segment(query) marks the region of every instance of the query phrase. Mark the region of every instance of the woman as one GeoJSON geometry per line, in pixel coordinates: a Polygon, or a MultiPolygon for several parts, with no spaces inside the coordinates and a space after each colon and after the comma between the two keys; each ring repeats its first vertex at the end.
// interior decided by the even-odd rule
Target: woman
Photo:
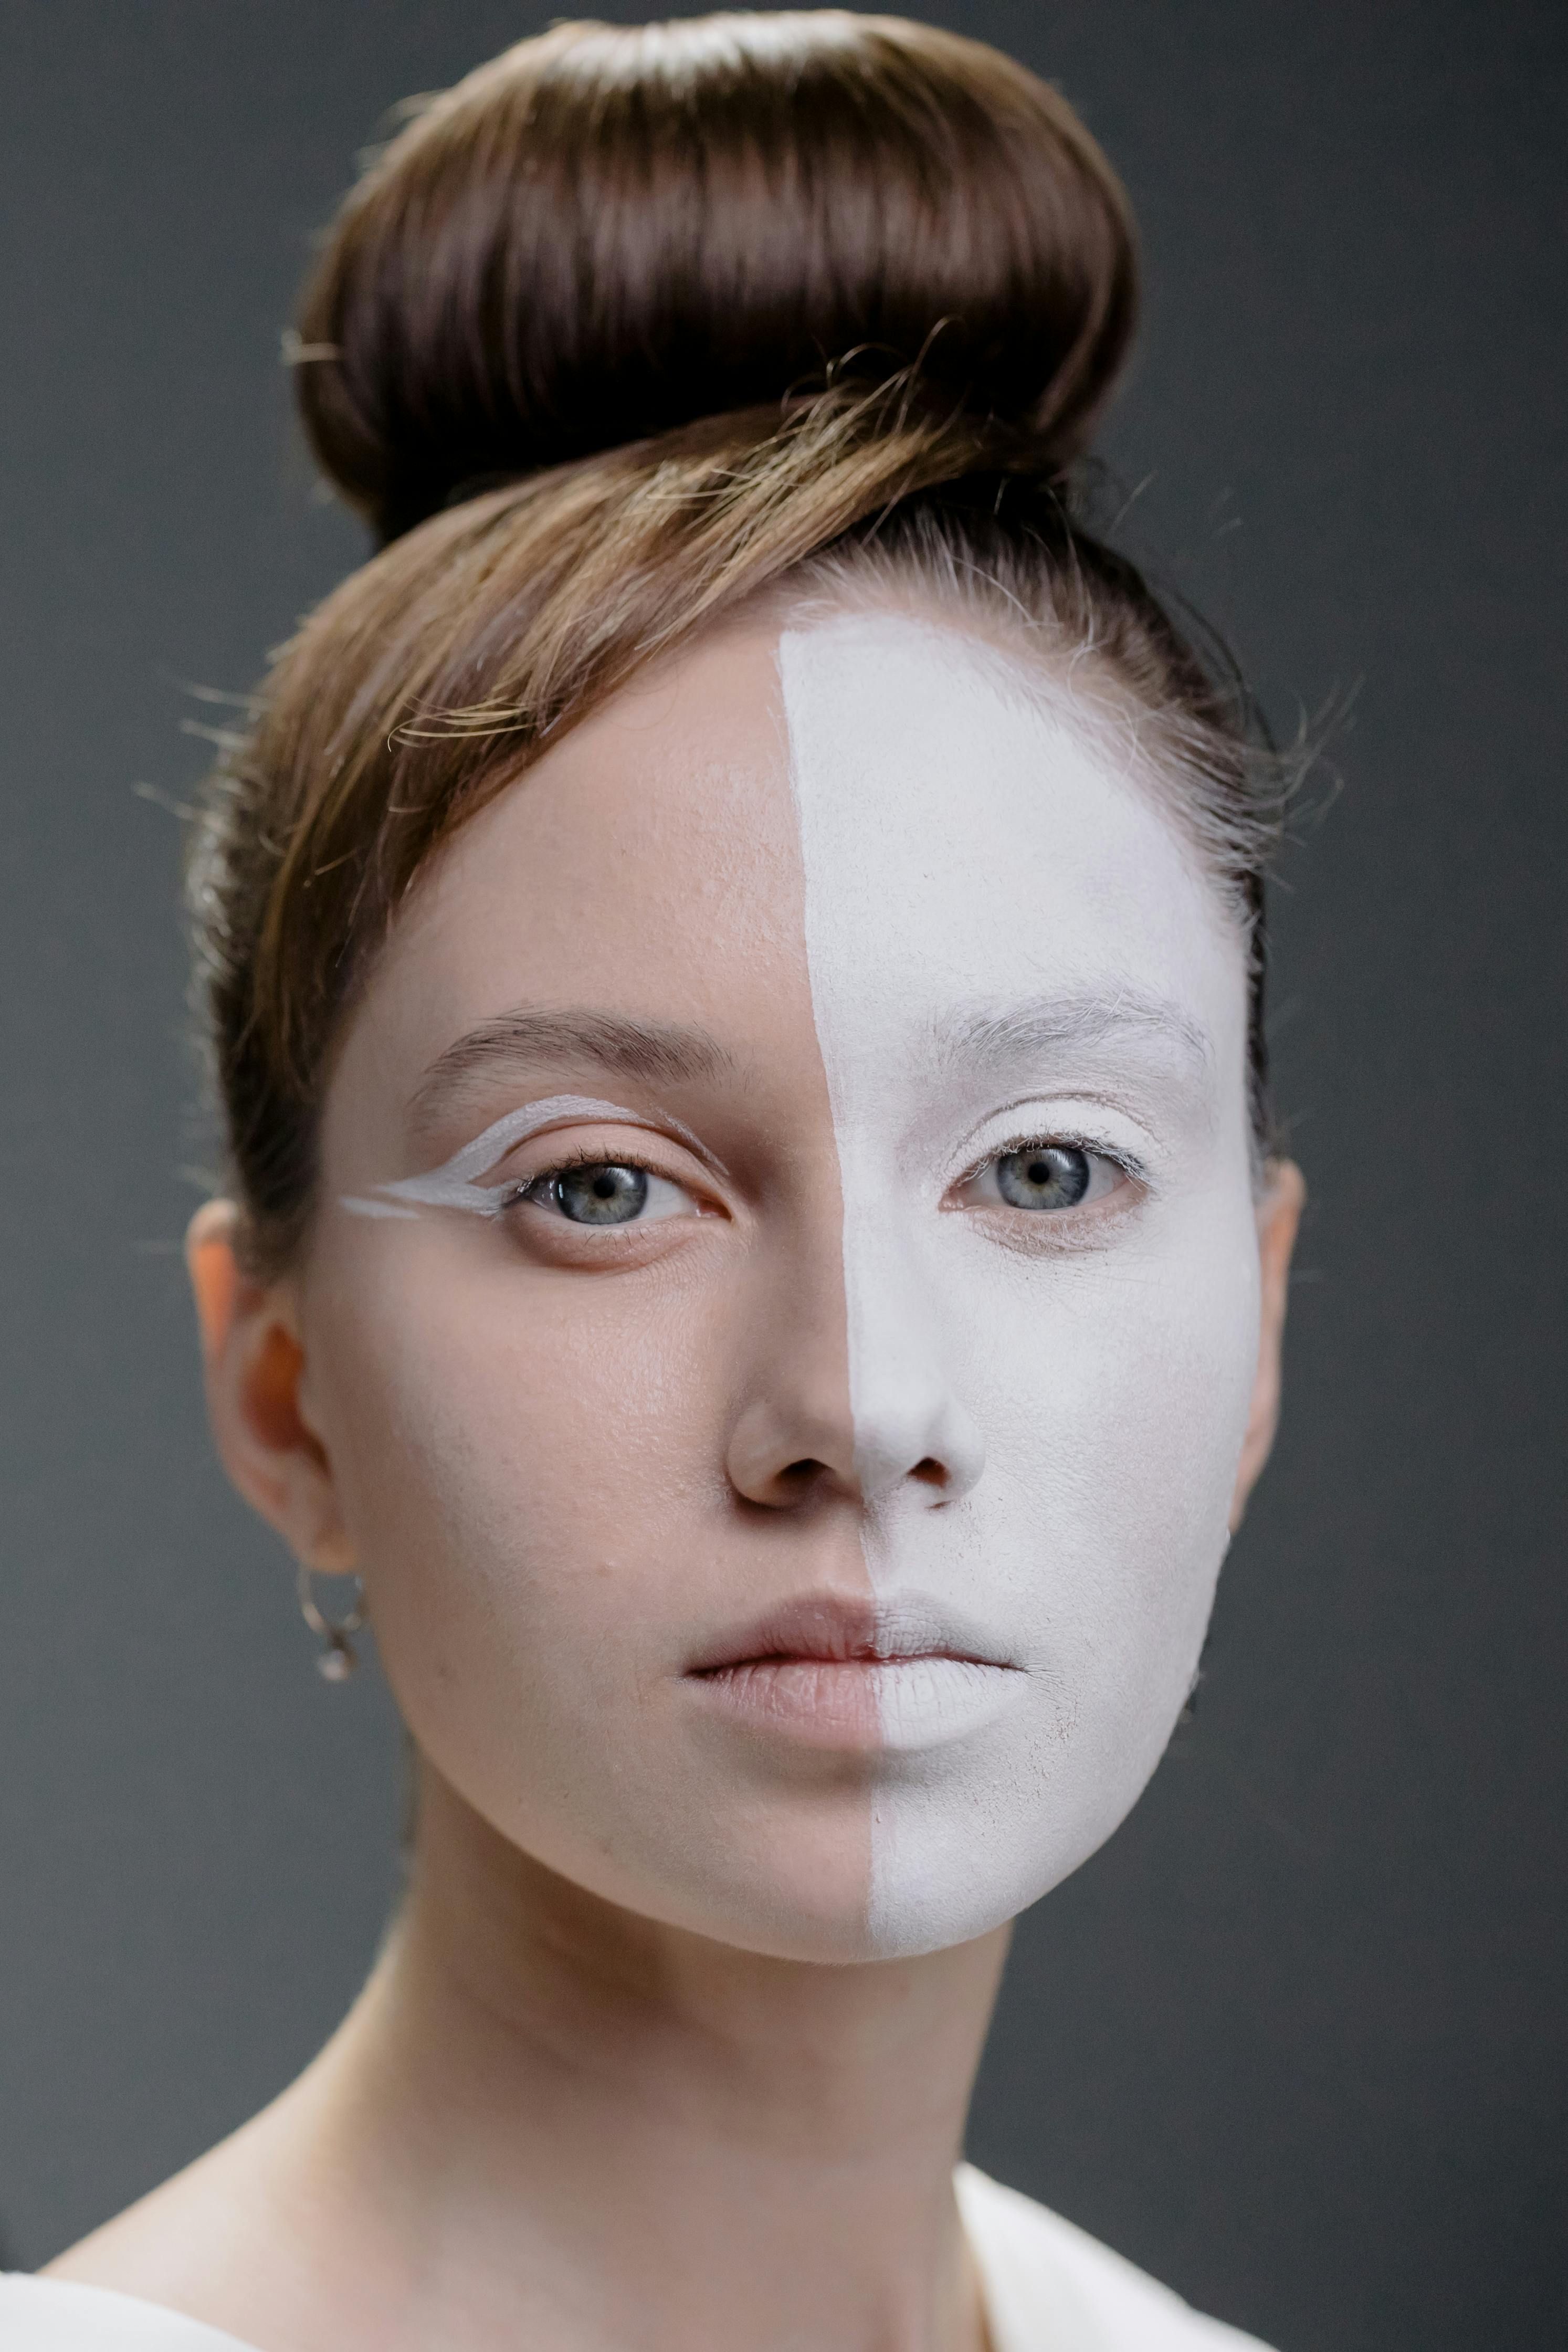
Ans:
{"type": "Polygon", "coordinates": [[[926,28],[841,13],[559,30],[498,58],[413,122],[348,202],[306,298],[294,352],[314,447],[383,544],[285,649],[202,824],[192,894],[235,1195],[199,1213],[189,1242],[215,1437],[235,1482],[291,1546],[325,1673],[342,1675],[367,1615],[417,1758],[410,1890],[365,1991],[324,2053],[262,2116],[34,2279],[0,2284],[5,2344],[270,2352],[831,2347],[846,2352],[1154,2352],[1242,2343],[1061,2221],[955,2163],[1011,1918],[1089,1856],[1136,1801],[1190,1690],[1222,1554],[1270,1444],[1299,1176],[1270,1152],[1261,1042],[1262,870],[1276,825],[1269,762],[1142,582],[1078,518],[1072,474],[1132,331],[1133,231],[1110,167],[1060,99],[995,52],[926,28]],[[361,1580],[346,1618],[326,1613],[329,1576],[361,1580]]]}

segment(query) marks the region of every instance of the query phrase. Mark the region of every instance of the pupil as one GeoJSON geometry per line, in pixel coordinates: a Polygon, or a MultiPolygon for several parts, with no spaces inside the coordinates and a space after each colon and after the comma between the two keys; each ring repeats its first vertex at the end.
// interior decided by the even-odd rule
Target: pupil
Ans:
{"type": "Polygon", "coordinates": [[[556,1198],[563,1214],[572,1222],[600,1225],[625,1224],[634,1220],[645,1205],[649,1182],[644,1171],[617,1164],[601,1163],[568,1170],[555,1180],[556,1198]]]}
{"type": "Polygon", "coordinates": [[[1004,1155],[996,1162],[998,1190],[1010,1205],[1031,1211],[1059,1210],[1074,1206],[1086,1195],[1092,1176],[1087,1154],[1074,1147],[1049,1146],[1004,1155]]]}

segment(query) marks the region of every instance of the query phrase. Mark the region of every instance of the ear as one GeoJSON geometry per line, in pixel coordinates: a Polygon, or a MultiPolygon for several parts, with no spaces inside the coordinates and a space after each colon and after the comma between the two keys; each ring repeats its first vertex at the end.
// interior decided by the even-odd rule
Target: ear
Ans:
{"type": "Polygon", "coordinates": [[[1278,1424],[1281,1392],[1282,1343],[1291,1255],[1306,1196],[1303,1176],[1293,1162],[1279,1160],[1270,1164],[1268,1188],[1257,1209],[1261,1280],[1261,1312],[1259,1356],[1249,1420],[1228,1519],[1232,1534],[1240,1525],[1251,1490],[1270,1454],[1278,1424]]]}
{"type": "Polygon", "coordinates": [[[235,1488],[278,1531],[300,1562],[326,1572],[350,1572],[356,1565],[325,1448],[305,1418],[299,1395],[305,1360],[293,1300],[287,1283],[262,1284],[246,1272],[239,1249],[240,1213],[233,1202],[216,1200],[199,1210],[187,1231],[186,1257],[200,1326],[209,1415],[219,1454],[235,1488]]]}

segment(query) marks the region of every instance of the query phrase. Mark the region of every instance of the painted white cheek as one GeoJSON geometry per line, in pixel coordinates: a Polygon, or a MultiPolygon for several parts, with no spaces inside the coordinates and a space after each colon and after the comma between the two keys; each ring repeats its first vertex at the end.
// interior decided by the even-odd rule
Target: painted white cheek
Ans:
{"type": "Polygon", "coordinates": [[[929,1392],[984,1433],[985,1473],[965,1498],[922,1511],[892,1492],[869,1516],[866,1543],[873,1586],[891,1608],[908,1588],[955,1602],[1006,1640],[1021,1670],[1007,1677],[1008,1702],[960,1745],[905,1748],[878,1792],[873,1840],[872,1931],[880,1949],[903,1952],[959,1941],[1016,1914],[1071,1872],[1122,1821],[1154,1770],[1191,1681],[1225,1545],[1225,1518],[1246,1399],[1234,1368],[1247,1356],[1249,1320],[1243,1285],[1220,1313],[1189,1298],[1150,1298],[1127,1276],[1120,1298],[1087,1269],[986,1267],[956,1239],[926,1269],[939,1303],[937,1343],[926,1356],[929,1392]]]}

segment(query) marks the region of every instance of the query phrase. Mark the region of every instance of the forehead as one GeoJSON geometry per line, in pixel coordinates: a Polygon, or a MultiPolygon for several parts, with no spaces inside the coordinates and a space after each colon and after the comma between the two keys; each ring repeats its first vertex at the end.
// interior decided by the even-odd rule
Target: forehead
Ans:
{"type": "Polygon", "coordinates": [[[1134,995],[1149,1003],[1230,996],[1239,956],[1218,904],[1147,787],[1130,772],[1131,746],[1100,709],[1074,700],[1070,679],[1035,677],[968,635],[908,615],[850,616],[780,635],[778,660],[814,952],[859,966],[867,1015],[890,1024],[958,1009],[1052,997],[1134,995]]]}
{"type": "Polygon", "coordinates": [[[778,1052],[782,1030],[810,1021],[811,964],[832,967],[839,1010],[873,1047],[919,1057],[946,1028],[1049,998],[1124,998],[1175,1004],[1228,1055],[1245,1017],[1241,952],[1218,898],[1116,741],[1075,709],[1066,682],[1030,684],[1005,658],[951,624],[891,612],[737,626],[703,643],[586,720],[461,833],[408,908],[372,997],[413,1054],[434,1054],[466,1026],[517,1004],[584,1003],[703,1026],[724,1040],[778,1052]]]}

